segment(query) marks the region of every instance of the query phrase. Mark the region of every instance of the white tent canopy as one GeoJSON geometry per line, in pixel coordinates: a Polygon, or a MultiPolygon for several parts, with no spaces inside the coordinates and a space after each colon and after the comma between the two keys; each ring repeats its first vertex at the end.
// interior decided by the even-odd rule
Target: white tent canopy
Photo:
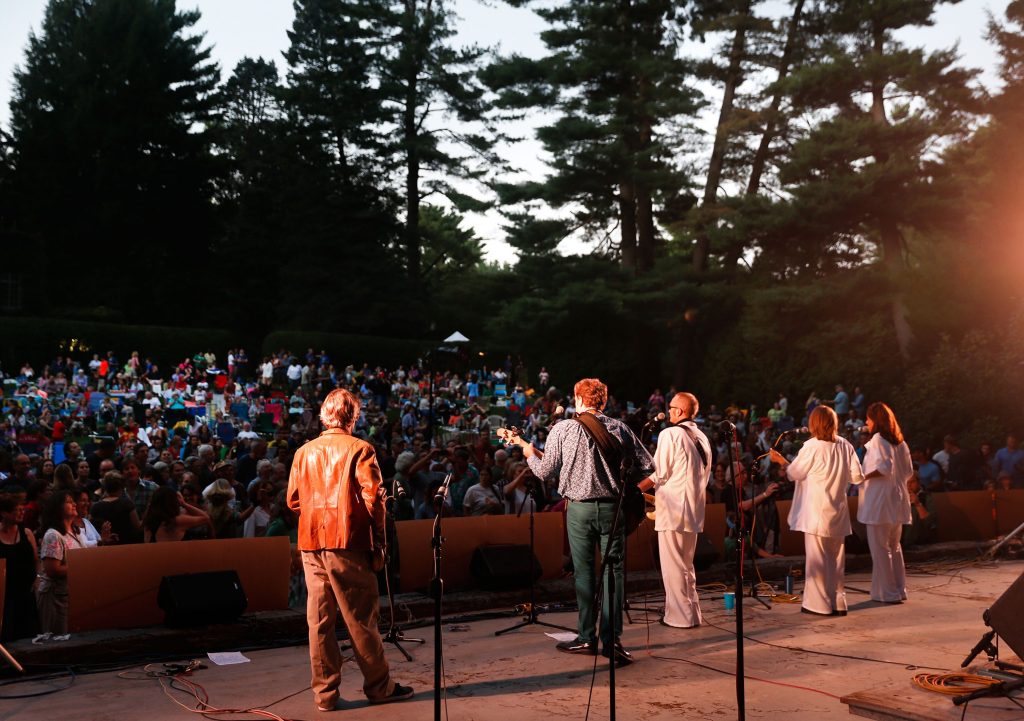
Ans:
{"type": "Polygon", "coordinates": [[[469,342],[469,339],[459,331],[454,332],[442,342],[448,343],[452,343],[469,342]]]}

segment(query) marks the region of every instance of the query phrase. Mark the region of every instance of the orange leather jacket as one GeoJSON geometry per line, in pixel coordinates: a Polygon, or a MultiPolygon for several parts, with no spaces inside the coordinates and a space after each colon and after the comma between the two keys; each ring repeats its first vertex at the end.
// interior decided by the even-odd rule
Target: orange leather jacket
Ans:
{"type": "Polygon", "coordinates": [[[303,445],[295,453],[290,474],[287,495],[288,506],[299,515],[298,550],[343,549],[382,552],[385,541],[385,508],[380,496],[381,474],[372,445],[339,429],[327,429],[318,438],[303,445]]]}

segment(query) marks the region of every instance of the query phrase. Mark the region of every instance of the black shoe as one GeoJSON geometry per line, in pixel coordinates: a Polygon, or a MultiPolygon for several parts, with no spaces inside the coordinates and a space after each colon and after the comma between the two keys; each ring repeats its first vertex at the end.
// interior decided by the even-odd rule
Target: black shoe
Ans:
{"type": "Polygon", "coordinates": [[[818,612],[808,609],[804,607],[801,607],[801,612],[807,614],[819,616],[830,616],[835,614],[832,612],[828,613],[824,613],[818,612]]]}
{"type": "Polygon", "coordinates": [[[384,704],[404,700],[410,698],[414,695],[414,688],[396,683],[390,695],[377,699],[369,699],[369,703],[374,704],[384,704]]]}
{"type": "MultiPolygon", "coordinates": [[[[623,667],[631,664],[634,660],[631,654],[623,648],[621,642],[616,642],[614,645],[614,661],[616,667],[623,667]]],[[[612,657],[609,650],[606,646],[602,651],[602,655],[607,658],[612,657]]]]}
{"type": "Polygon", "coordinates": [[[560,642],[556,644],[556,649],[565,653],[575,654],[596,655],[597,649],[596,644],[592,642],[585,642],[577,639],[573,641],[560,642]]]}
{"type": "Polygon", "coordinates": [[[844,617],[848,615],[848,611],[846,610],[834,610],[831,615],[836,616],[844,617]]]}

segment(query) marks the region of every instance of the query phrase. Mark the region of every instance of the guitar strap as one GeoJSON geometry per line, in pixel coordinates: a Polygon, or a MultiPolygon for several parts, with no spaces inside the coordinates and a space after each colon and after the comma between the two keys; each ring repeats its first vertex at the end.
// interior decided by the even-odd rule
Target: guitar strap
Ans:
{"type": "Polygon", "coordinates": [[[607,429],[593,413],[579,413],[575,419],[579,422],[598,447],[599,452],[615,476],[616,480],[620,480],[622,459],[622,451],[621,442],[609,433],[607,429]]]}
{"type": "Polygon", "coordinates": [[[687,435],[695,447],[702,462],[702,466],[701,470],[703,475],[708,466],[708,459],[703,447],[698,441],[693,431],[690,427],[685,425],[685,423],[693,419],[686,418],[674,424],[676,427],[680,427],[687,435]]]}

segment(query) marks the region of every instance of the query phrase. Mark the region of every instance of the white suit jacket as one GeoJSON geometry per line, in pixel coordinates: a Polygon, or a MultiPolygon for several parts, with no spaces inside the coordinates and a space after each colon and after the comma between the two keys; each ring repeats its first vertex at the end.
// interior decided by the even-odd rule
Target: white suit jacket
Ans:
{"type": "Polygon", "coordinates": [[[697,533],[703,530],[706,500],[706,489],[710,477],[712,456],[709,441],[691,420],[686,425],[703,449],[708,463],[702,462],[693,440],[681,427],[671,426],[659,433],[654,460],[655,470],[651,477],[657,489],[655,531],[681,531],[697,533]]]}
{"type": "Polygon", "coordinates": [[[788,477],[795,482],[795,491],[788,519],[789,526],[793,530],[824,537],[844,537],[852,532],[847,499],[848,485],[864,482],[859,460],[852,445],[840,436],[834,442],[812,439],[804,443],[797,456],[786,470],[788,477]]]}

